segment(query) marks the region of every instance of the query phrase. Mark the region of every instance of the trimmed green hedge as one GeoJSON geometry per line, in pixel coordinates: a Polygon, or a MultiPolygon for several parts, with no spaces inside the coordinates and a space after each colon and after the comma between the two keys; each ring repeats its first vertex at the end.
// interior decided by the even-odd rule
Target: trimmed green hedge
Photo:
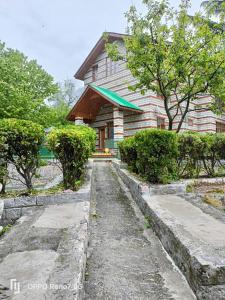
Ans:
{"type": "Polygon", "coordinates": [[[128,164],[132,171],[136,172],[142,176],[150,182],[155,183],[167,183],[174,179],[178,178],[177,177],[176,159],[178,154],[178,147],[177,136],[174,132],[162,130],[154,129],[145,129],[147,130],[140,131],[135,134],[134,137],[126,139],[119,143],[119,148],[121,155],[121,159],[128,164]]]}
{"type": "Polygon", "coordinates": [[[120,152],[121,158],[121,160],[128,164],[131,167],[132,171],[137,172],[136,163],[137,157],[137,153],[135,145],[135,141],[134,137],[129,137],[127,138],[121,142],[118,143],[118,147],[120,152]]]}
{"type": "Polygon", "coordinates": [[[223,174],[224,165],[223,161],[225,158],[225,133],[219,133],[215,134],[211,133],[196,133],[186,132],[178,135],[179,147],[178,165],[179,175],[182,177],[198,177],[201,175],[206,175],[212,177],[218,175],[221,170],[223,174]]]}
{"type": "Polygon", "coordinates": [[[182,178],[197,178],[200,176],[204,176],[213,177],[219,175],[223,175],[225,172],[225,134],[221,133],[215,134],[186,132],[178,134],[170,131],[155,129],[147,129],[136,133],[133,137],[128,138],[119,143],[119,149],[121,156],[121,160],[127,163],[130,169],[134,172],[140,175],[152,183],[167,183],[175,179],[182,178]]]}
{"type": "Polygon", "coordinates": [[[77,183],[80,179],[83,173],[85,163],[87,162],[89,156],[91,155],[95,148],[96,134],[94,130],[86,126],[79,126],[71,125],[63,128],[57,129],[53,129],[48,136],[47,141],[50,149],[54,152],[55,156],[60,162],[62,167],[64,188],[68,189],[77,190],[77,183]]]}

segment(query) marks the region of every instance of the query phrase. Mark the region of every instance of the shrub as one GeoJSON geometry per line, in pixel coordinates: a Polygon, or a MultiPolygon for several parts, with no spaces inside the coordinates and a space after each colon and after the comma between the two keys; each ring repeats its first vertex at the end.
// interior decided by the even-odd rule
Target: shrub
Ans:
{"type": "Polygon", "coordinates": [[[202,133],[187,132],[176,134],[172,132],[155,129],[147,129],[137,133],[132,137],[126,139],[119,143],[119,149],[121,156],[121,160],[127,163],[130,168],[135,172],[146,178],[149,181],[153,183],[165,183],[177,178],[177,177],[196,178],[204,174],[212,177],[218,174],[218,171],[225,169],[225,133],[219,133],[215,134],[209,133],[202,133]]]}
{"type": "Polygon", "coordinates": [[[225,160],[225,133],[217,133],[216,136],[217,137],[216,142],[216,146],[218,158],[221,160],[225,160]]]}
{"type": "Polygon", "coordinates": [[[55,129],[52,130],[47,139],[50,149],[54,152],[56,157],[60,162],[62,167],[63,175],[63,183],[65,189],[69,189],[76,190],[77,186],[76,182],[80,179],[84,169],[84,165],[95,148],[96,134],[94,130],[86,126],[77,126],[73,125],[71,126],[67,126],[63,128],[55,129]]]}
{"type": "Polygon", "coordinates": [[[225,167],[222,165],[222,161],[225,157],[225,134],[220,133],[216,134],[208,133],[196,133],[186,132],[178,135],[178,140],[179,150],[178,163],[179,175],[182,177],[199,177],[201,171],[204,171],[206,175],[211,176],[215,176],[219,166],[225,167]]]}
{"type": "Polygon", "coordinates": [[[128,164],[133,170],[145,178],[149,181],[153,183],[166,183],[174,179],[176,179],[177,175],[176,160],[178,152],[177,137],[175,133],[173,132],[156,129],[148,129],[139,132],[133,137],[126,139],[119,144],[119,148],[122,160],[128,164]]]}
{"type": "Polygon", "coordinates": [[[198,177],[200,173],[202,165],[201,162],[201,156],[204,150],[204,144],[201,138],[201,135],[197,133],[189,132],[185,132],[178,135],[178,153],[179,153],[177,162],[178,166],[178,168],[179,176],[184,177],[198,177]]]}
{"type": "Polygon", "coordinates": [[[222,165],[220,160],[224,159],[225,155],[225,134],[219,133],[217,134],[207,134],[201,135],[201,139],[203,144],[203,149],[204,149],[200,155],[201,155],[201,160],[202,160],[205,171],[208,176],[215,176],[219,165],[222,165]]]}
{"type": "Polygon", "coordinates": [[[122,141],[118,143],[118,147],[120,152],[121,158],[121,160],[128,164],[128,166],[130,166],[133,172],[137,172],[136,164],[137,154],[135,146],[135,138],[133,137],[130,137],[126,138],[122,141]]]}
{"type": "Polygon", "coordinates": [[[5,194],[5,190],[8,177],[8,170],[7,153],[7,149],[8,149],[6,141],[6,137],[2,136],[0,136],[0,183],[2,187],[0,192],[1,194],[5,194]]]}
{"type": "Polygon", "coordinates": [[[5,145],[7,146],[7,154],[4,158],[5,160],[5,164],[12,163],[15,167],[17,171],[22,177],[24,180],[28,190],[30,190],[33,188],[32,183],[32,179],[35,174],[37,169],[39,165],[39,150],[43,140],[44,136],[44,132],[42,126],[27,120],[7,119],[2,119],[0,122],[0,139],[5,141],[5,145]]]}
{"type": "Polygon", "coordinates": [[[176,159],[178,154],[178,150],[177,137],[175,133],[170,131],[155,129],[146,129],[135,134],[135,146],[137,153],[137,158],[136,165],[138,173],[144,176],[149,182],[156,183],[167,183],[172,180],[177,178],[177,174],[176,159]]]}

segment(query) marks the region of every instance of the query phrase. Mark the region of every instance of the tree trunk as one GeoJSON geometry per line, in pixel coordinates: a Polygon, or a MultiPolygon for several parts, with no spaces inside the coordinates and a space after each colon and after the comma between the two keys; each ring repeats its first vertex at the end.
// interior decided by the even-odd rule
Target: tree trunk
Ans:
{"type": "Polygon", "coordinates": [[[171,120],[169,119],[168,129],[169,131],[173,130],[173,120],[171,120]]]}
{"type": "Polygon", "coordinates": [[[1,181],[2,187],[0,194],[1,192],[1,194],[5,194],[6,192],[6,183],[4,180],[2,183],[1,181]]]}
{"type": "Polygon", "coordinates": [[[178,127],[176,131],[176,133],[180,133],[179,132],[182,126],[183,122],[183,120],[181,120],[178,125],[178,127]]]}
{"type": "Polygon", "coordinates": [[[30,191],[33,189],[32,181],[32,177],[31,177],[29,172],[25,172],[24,177],[26,186],[29,192],[30,191]]]}
{"type": "Polygon", "coordinates": [[[187,101],[185,110],[181,117],[181,120],[180,121],[176,132],[179,133],[179,132],[181,128],[185,118],[189,110],[190,101],[189,97],[186,101],[187,101]]]}

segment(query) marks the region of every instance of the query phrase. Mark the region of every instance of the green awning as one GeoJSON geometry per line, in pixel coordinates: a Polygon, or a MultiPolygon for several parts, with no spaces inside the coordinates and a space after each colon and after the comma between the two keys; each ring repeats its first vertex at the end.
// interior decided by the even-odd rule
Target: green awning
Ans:
{"type": "Polygon", "coordinates": [[[99,93],[104,97],[108,99],[111,102],[122,107],[130,109],[139,111],[140,112],[142,111],[139,107],[129,102],[123,98],[121,97],[116,93],[112,91],[105,88],[99,87],[92,84],[90,84],[90,87],[99,93]]]}

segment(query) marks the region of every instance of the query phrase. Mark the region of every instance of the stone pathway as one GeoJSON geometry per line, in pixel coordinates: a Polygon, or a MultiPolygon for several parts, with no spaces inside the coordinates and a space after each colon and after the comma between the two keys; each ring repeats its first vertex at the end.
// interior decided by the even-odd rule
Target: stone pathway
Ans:
{"type": "Polygon", "coordinates": [[[196,299],[184,278],[173,264],[163,249],[158,239],[151,230],[144,227],[142,217],[132,200],[122,187],[121,183],[112,171],[109,163],[103,162],[96,162],[94,169],[94,184],[95,196],[92,200],[91,208],[92,214],[90,227],[91,229],[89,250],[87,263],[85,289],[86,294],[84,299],[103,300],[135,300],[176,299],[183,300],[196,299]]]}
{"type": "Polygon", "coordinates": [[[66,204],[54,205],[43,207],[30,208],[17,222],[6,235],[0,238],[0,299],[9,299],[18,300],[33,299],[31,300],[77,299],[77,293],[80,289],[80,284],[83,274],[83,266],[86,259],[85,255],[87,236],[87,224],[89,213],[89,202],[83,201],[66,204]]]}

